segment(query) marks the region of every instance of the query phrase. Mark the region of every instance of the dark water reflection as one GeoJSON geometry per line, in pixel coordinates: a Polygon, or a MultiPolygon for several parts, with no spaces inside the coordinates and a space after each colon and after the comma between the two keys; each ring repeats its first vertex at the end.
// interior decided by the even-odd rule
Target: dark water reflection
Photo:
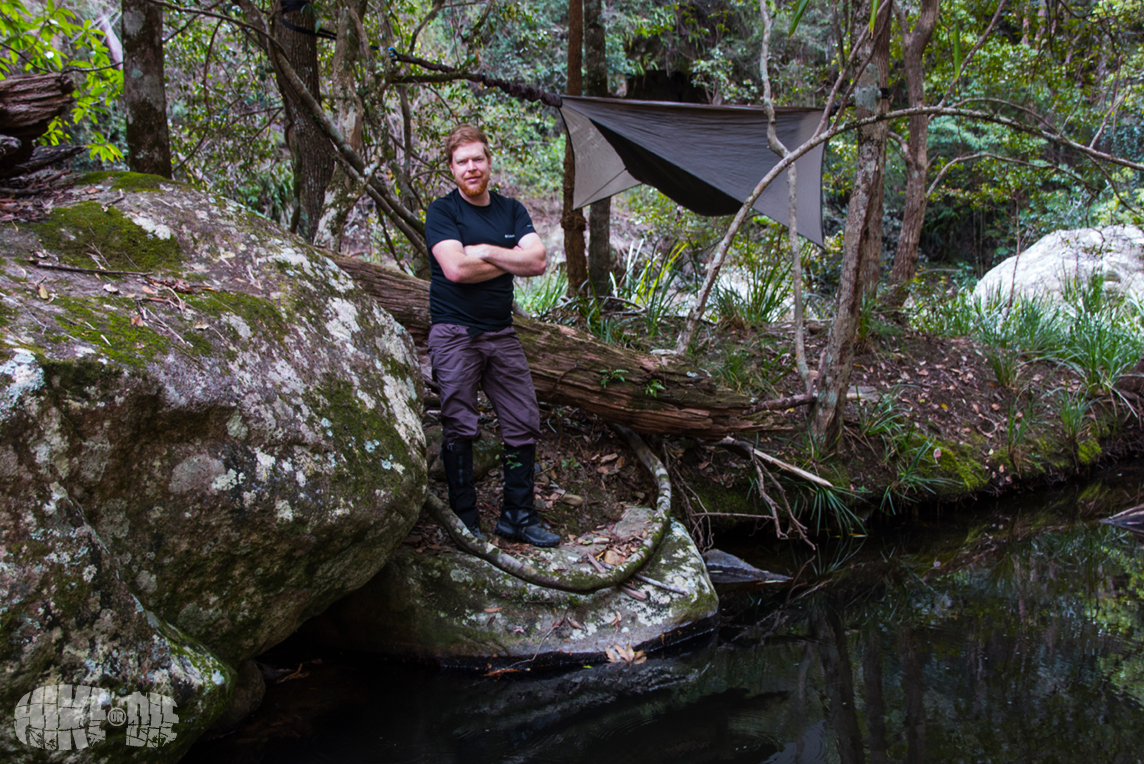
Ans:
{"type": "Polygon", "coordinates": [[[724,620],[718,634],[682,653],[633,666],[610,665],[526,678],[488,678],[378,662],[370,657],[328,656],[307,678],[273,687],[264,708],[247,728],[216,743],[197,745],[186,762],[344,762],[351,764],[414,762],[594,762],[755,762],[1057,762],[1075,764],[1144,762],[1144,549],[1124,533],[1092,521],[1138,501],[1144,489],[1144,469],[1122,465],[1093,484],[1034,494],[881,529],[867,538],[839,540],[812,553],[793,544],[765,551],[745,542],[731,550],[769,569],[801,574],[795,589],[744,589],[724,595],[724,620]]]}

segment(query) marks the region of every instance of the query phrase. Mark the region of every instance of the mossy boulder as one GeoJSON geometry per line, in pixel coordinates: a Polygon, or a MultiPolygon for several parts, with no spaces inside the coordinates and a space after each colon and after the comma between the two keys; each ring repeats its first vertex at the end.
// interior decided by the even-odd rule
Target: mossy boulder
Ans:
{"type": "MultiPolygon", "coordinates": [[[[419,420],[419,370],[408,334],[320,252],[230,202],[163,180],[140,184],[112,175],[95,178],[56,204],[48,221],[0,231],[0,705],[8,710],[36,687],[64,684],[98,687],[117,697],[154,691],[177,700],[177,743],[144,752],[108,742],[71,754],[68,761],[171,760],[226,707],[234,684],[234,667],[287,637],[302,622],[375,575],[416,520],[425,492],[424,439],[419,420]]],[[[15,740],[10,723],[0,735],[0,759],[34,761],[35,750],[15,740]]]]}
{"type": "MultiPolygon", "coordinates": [[[[612,587],[592,594],[573,594],[531,585],[455,548],[449,541],[435,549],[404,544],[376,577],[303,627],[301,634],[329,646],[406,657],[447,666],[511,666],[531,668],[602,659],[609,648],[648,650],[663,647],[712,628],[719,603],[700,554],[682,526],[674,522],[658,552],[641,573],[678,591],[670,591],[633,579],[629,584],[647,597],[639,600],[612,587]]],[[[544,568],[580,573],[592,570],[582,557],[603,551],[602,544],[531,551],[544,568]]],[[[616,537],[632,536],[645,528],[651,511],[644,507],[631,507],[614,529],[616,537]]]]}

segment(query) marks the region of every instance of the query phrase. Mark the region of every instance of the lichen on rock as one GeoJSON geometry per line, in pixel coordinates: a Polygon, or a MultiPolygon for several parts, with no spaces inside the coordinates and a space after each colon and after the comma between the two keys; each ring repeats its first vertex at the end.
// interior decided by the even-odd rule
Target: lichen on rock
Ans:
{"type": "Polygon", "coordinates": [[[150,185],[107,174],[57,206],[49,223],[0,234],[0,473],[6,487],[0,497],[0,703],[13,704],[38,684],[85,683],[124,692],[175,692],[190,740],[227,705],[233,667],[291,634],[301,622],[374,575],[415,520],[425,493],[424,443],[418,415],[420,374],[408,335],[324,255],[233,204],[165,180],[150,185]]]}
{"type": "MultiPolygon", "coordinates": [[[[633,580],[629,584],[647,597],[639,600],[614,587],[591,594],[575,594],[531,585],[447,544],[434,552],[404,544],[376,577],[303,627],[302,635],[334,647],[409,657],[442,665],[538,667],[601,659],[609,648],[649,649],[661,647],[710,628],[719,604],[701,556],[683,527],[674,521],[661,547],[643,573],[677,592],[633,580]]],[[[544,558],[545,567],[569,572],[592,571],[582,556],[601,552],[603,548],[563,546],[533,553],[544,558]]],[[[618,536],[637,534],[648,522],[649,508],[631,506],[613,532],[618,536]]]]}

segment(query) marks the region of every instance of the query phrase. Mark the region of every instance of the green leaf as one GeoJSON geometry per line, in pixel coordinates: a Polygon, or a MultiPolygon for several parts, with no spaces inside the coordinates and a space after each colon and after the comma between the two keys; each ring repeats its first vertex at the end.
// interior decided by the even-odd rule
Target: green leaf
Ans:
{"type": "Polygon", "coordinates": [[[809,0],[798,0],[791,19],[788,31],[788,35],[793,35],[793,34],[799,23],[809,4],[809,0]]]}

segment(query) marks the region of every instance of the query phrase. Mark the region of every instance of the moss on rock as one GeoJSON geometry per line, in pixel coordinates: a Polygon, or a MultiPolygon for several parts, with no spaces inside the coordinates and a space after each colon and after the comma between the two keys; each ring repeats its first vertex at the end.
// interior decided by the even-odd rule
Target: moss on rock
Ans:
{"type": "Polygon", "coordinates": [[[159,176],[141,173],[108,171],[88,173],[76,182],[81,185],[96,185],[110,182],[112,190],[121,191],[162,191],[164,183],[169,184],[173,182],[159,176]]]}
{"type": "Polygon", "coordinates": [[[59,255],[61,261],[74,267],[143,272],[170,271],[179,267],[183,260],[179,245],[169,229],[160,223],[151,225],[149,230],[111,205],[104,205],[94,201],[87,201],[70,206],[61,206],[53,210],[48,220],[31,226],[46,249],[59,255]]]}

